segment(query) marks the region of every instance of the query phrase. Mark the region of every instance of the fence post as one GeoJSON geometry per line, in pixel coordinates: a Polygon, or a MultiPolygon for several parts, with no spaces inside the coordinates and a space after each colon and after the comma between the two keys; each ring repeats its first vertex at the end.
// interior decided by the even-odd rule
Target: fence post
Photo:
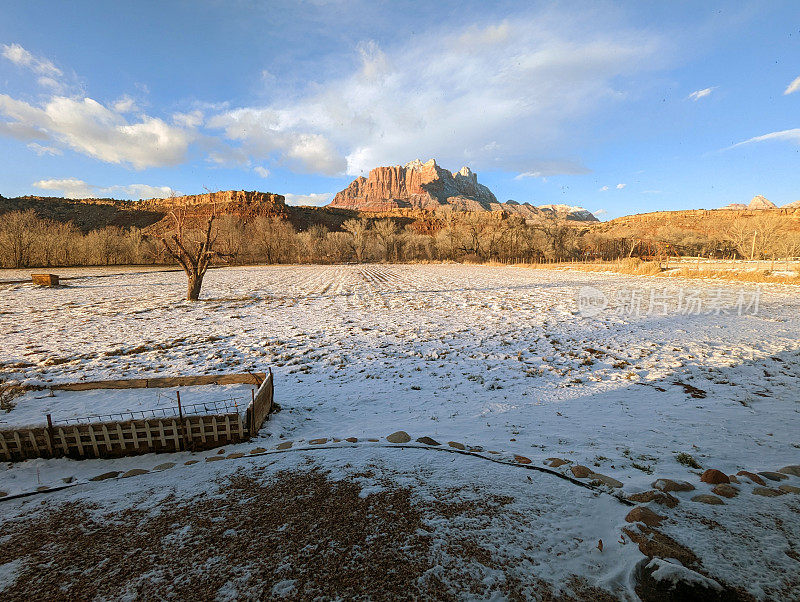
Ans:
{"type": "Polygon", "coordinates": [[[181,447],[183,447],[184,450],[187,449],[186,435],[184,425],[182,410],[180,395],[180,390],[176,391],[178,410],[179,418],[180,432],[181,436],[178,445],[178,451],[181,451],[181,447]],[[180,442],[181,441],[183,442],[183,446],[181,446],[180,442]]]}
{"type": "Polygon", "coordinates": [[[57,455],[56,450],[57,452],[54,442],[53,431],[54,433],[52,421],[51,414],[46,414],[47,423],[47,427],[46,432],[48,440],[48,448],[54,458],[57,455]]]}

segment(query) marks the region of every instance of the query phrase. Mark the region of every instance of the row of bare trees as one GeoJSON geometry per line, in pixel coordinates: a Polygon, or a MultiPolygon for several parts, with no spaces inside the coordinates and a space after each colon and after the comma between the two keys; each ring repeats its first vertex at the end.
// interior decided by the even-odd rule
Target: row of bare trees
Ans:
{"type": "Polygon", "coordinates": [[[758,217],[724,222],[703,231],[666,225],[643,231],[596,230],[577,227],[556,219],[530,223],[520,217],[489,213],[457,213],[431,218],[430,223],[418,219],[404,226],[395,219],[347,219],[339,231],[330,231],[319,224],[299,232],[287,221],[263,215],[244,222],[237,215],[201,216],[188,226],[180,215],[173,215],[173,233],[165,237],[150,235],[140,229],[108,227],[83,233],[70,224],[42,219],[30,211],[7,213],[0,218],[0,267],[35,267],[82,265],[150,264],[181,264],[192,252],[205,254],[197,260],[244,264],[259,263],[328,263],[382,261],[417,261],[534,262],[678,255],[742,258],[797,257],[800,253],[800,233],[788,230],[779,220],[758,217]],[[185,237],[187,247],[182,251],[177,243],[185,237]]]}

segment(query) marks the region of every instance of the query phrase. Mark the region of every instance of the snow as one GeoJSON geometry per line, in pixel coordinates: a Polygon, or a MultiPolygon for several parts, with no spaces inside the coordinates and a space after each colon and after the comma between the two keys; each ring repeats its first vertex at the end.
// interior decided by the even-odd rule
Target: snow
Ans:
{"type": "MultiPolygon", "coordinates": [[[[47,289],[25,284],[0,287],[0,370],[6,378],[37,386],[80,380],[274,370],[276,399],[283,411],[271,416],[256,443],[228,448],[227,452],[321,438],[382,438],[396,430],[501,451],[504,457],[527,456],[540,467],[548,456],[565,458],[623,482],[626,494],[644,490],[658,477],[699,483],[698,472],[677,462],[677,453],[689,453],[704,467],[726,472],[772,470],[800,462],[800,286],[762,284],[758,312],[685,315],[675,311],[631,316],[608,309],[591,316],[578,311],[576,295],[582,287],[595,287],[611,298],[625,290],[684,286],[706,296],[754,291],[755,285],[554,270],[458,265],[371,265],[363,266],[277,266],[218,269],[208,273],[200,303],[184,302],[184,274],[156,272],[71,280],[66,288],[47,289]]],[[[276,466],[300,465],[307,457],[347,476],[375,463],[397,480],[413,482],[422,496],[426,495],[417,474],[431,474],[431,480],[506,490],[532,519],[551,506],[563,510],[533,524],[553,550],[575,534],[586,541],[602,537],[606,547],[601,558],[593,546],[558,549],[576,560],[560,572],[543,557],[528,569],[554,571],[552,581],[575,569],[610,587],[627,588],[634,556],[642,558],[633,545],[624,546],[624,558],[610,553],[627,509],[609,495],[598,496],[553,477],[444,453],[373,448],[360,444],[353,449],[275,455],[276,466]],[[528,475],[546,486],[546,495],[529,495],[528,475]]],[[[678,494],[680,523],[668,522],[664,532],[694,550],[716,577],[762,596],[792,561],[782,552],[790,535],[759,539],[759,551],[722,545],[710,529],[705,540],[693,534],[707,519],[759,534],[769,533],[772,517],[798,532],[797,496],[765,499],[744,492],[718,508],[690,502],[699,491],[678,494]]],[[[187,460],[187,453],[107,460],[35,460],[2,468],[0,490],[11,494],[111,471],[187,460]]],[[[105,392],[40,399],[44,392],[31,393],[0,419],[17,424],[40,419],[44,407],[85,414],[91,408],[133,408],[160,403],[155,389],[142,396],[107,398],[105,392]]],[[[226,461],[181,468],[181,486],[166,472],[126,480],[102,507],[145,503],[158,488],[195,496],[226,461]]],[[[58,494],[60,500],[97,499],[112,486],[82,484],[58,494]]],[[[3,502],[12,513],[27,507],[21,502],[3,502]]],[[[513,552],[512,535],[497,533],[513,552]]]]}
{"type": "Polygon", "coordinates": [[[251,399],[252,385],[211,385],[168,388],[116,389],[99,389],[84,391],[38,390],[31,391],[15,399],[13,409],[5,413],[0,413],[0,428],[6,428],[45,424],[48,412],[54,423],[90,418],[94,420],[124,420],[166,415],[177,415],[177,392],[180,392],[184,413],[195,413],[204,407],[213,408],[229,408],[233,412],[244,414],[251,399]],[[205,404],[196,408],[195,404],[205,404]]]}
{"type": "Polygon", "coordinates": [[[648,563],[646,568],[655,568],[652,574],[653,578],[658,581],[666,581],[672,583],[673,587],[679,583],[695,584],[714,591],[722,592],[722,587],[715,581],[707,578],[674,562],[670,562],[662,559],[655,558],[648,563]]]}

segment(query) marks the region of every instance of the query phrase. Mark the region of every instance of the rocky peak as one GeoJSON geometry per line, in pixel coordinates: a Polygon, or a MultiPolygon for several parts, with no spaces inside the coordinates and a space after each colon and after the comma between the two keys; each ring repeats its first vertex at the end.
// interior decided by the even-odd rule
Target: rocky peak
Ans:
{"type": "Polygon", "coordinates": [[[754,210],[755,209],[774,209],[778,207],[773,203],[761,195],[755,195],[748,205],[748,209],[754,210]]]}
{"type": "Polygon", "coordinates": [[[361,177],[353,181],[347,188],[336,195],[330,205],[332,207],[370,211],[385,211],[404,208],[425,209],[436,209],[447,205],[466,210],[489,210],[492,203],[497,203],[496,199],[488,188],[478,183],[476,174],[466,166],[457,172],[451,172],[440,167],[433,158],[425,162],[417,159],[402,166],[377,167],[371,170],[367,178],[361,177]]]}

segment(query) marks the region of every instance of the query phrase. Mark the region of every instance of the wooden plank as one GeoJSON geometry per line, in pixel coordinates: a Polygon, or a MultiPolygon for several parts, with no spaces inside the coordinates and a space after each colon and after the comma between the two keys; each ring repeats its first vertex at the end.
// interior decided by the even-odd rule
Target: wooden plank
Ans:
{"type": "Polygon", "coordinates": [[[18,452],[20,455],[20,459],[25,459],[26,457],[24,453],[22,443],[20,439],[19,431],[15,430],[14,433],[14,439],[16,443],[18,452]]]}
{"type": "Polygon", "coordinates": [[[135,450],[139,450],[139,446],[138,427],[137,422],[133,420],[130,422],[131,426],[131,430],[133,445],[135,450]]]}
{"type": "Polygon", "coordinates": [[[5,439],[5,434],[0,430],[0,452],[2,452],[4,458],[11,462],[11,454],[5,439]]]}
{"type": "Polygon", "coordinates": [[[154,451],[151,426],[149,421],[145,419],[145,430],[148,446],[148,451],[154,451]]]}
{"type": "Polygon", "coordinates": [[[219,436],[217,419],[216,416],[212,416],[212,431],[214,438],[215,442],[219,442],[219,436]]]}
{"type": "Polygon", "coordinates": [[[113,446],[107,426],[104,422],[101,427],[103,433],[106,446],[109,453],[113,451],[113,446]]]}
{"type": "Polygon", "coordinates": [[[63,428],[59,427],[58,431],[60,439],[61,439],[61,443],[64,454],[67,455],[69,451],[65,434],[63,428]]]}
{"type": "Polygon", "coordinates": [[[199,417],[199,422],[201,438],[202,443],[205,444],[206,442],[206,423],[204,415],[199,417]]]}
{"type": "Polygon", "coordinates": [[[228,439],[228,440],[232,440],[231,431],[231,429],[230,414],[226,414],[225,417],[226,435],[228,439]]]}
{"type": "Polygon", "coordinates": [[[35,455],[34,457],[40,457],[40,450],[38,445],[36,439],[33,429],[27,429],[28,438],[31,443],[31,447],[32,451],[35,455]]]}
{"type": "Polygon", "coordinates": [[[142,379],[123,379],[79,382],[54,385],[50,389],[55,390],[81,391],[97,389],[161,388],[215,384],[255,384],[260,386],[267,377],[266,373],[237,373],[231,374],[185,376],[167,377],[157,377],[142,379]]]}
{"type": "MultiPolygon", "coordinates": [[[[118,422],[117,421],[116,426],[117,434],[120,446],[123,453],[127,450],[127,447],[123,430],[122,423],[118,422]]],[[[128,424],[133,428],[133,424],[131,420],[128,424]]]]}
{"type": "Polygon", "coordinates": [[[181,447],[180,440],[181,442],[180,434],[180,430],[174,418],[171,422],[173,433],[173,438],[175,446],[175,451],[180,451],[181,447]]]}
{"type": "Polygon", "coordinates": [[[161,445],[166,448],[166,439],[165,435],[163,422],[162,420],[158,420],[158,422],[160,438],[161,445]]]}
{"type": "Polygon", "coordinates": [[[78,446],[80,456],[83,457],[85,454],[83,443],[81,439],[80,431],[76,425],[74,428],[74,432],[77,448],[78,446]]]}
{"type": "Polygon", "coordinates": [[[95,435],[94,426],[90,424],[89,427],[89,431],[90,439],[93,451],[96,457],[100,458],[100,455],[97,440],[95,435]]]}

